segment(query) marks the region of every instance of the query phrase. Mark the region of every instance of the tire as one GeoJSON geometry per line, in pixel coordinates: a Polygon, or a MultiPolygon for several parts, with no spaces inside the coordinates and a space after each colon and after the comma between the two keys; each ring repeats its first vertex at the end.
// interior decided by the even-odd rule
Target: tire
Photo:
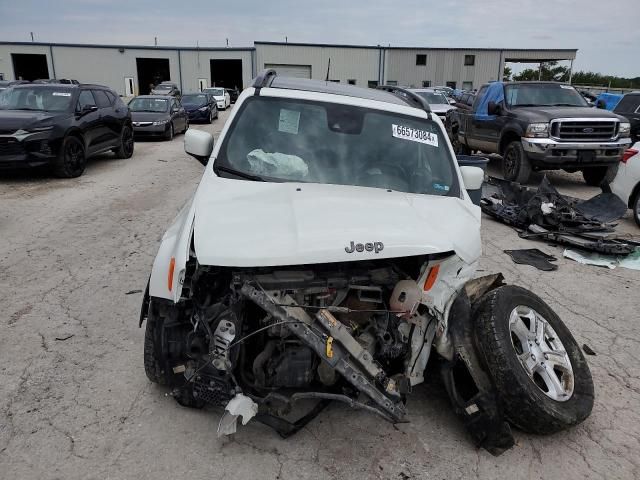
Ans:
{"type": "Polygon", "coordinates": [[[582,172],[583,178],[586,184],[592,186],[600,186],[602,182],[610,183],[615,177],[617,173],[618,168],[618,164],[608,166],[593,167],[585,169],[582,172]]]}
{"type": "Polygon", "coordinates": [[[170,382],[162,365],[164,362],[161,355],[162,329],[164,321],[164,317],[160,315],[152,299],[149,303],[146,324],[144,342],[144,366],[146,375],[151,382],[166,385],[170,382]]]}
{"type": "Polygon", "coordinates": [[[78,137],[69,136],[64,138],[59,150],[58,154],[54,162],[53,167],[55,175],[61,178],[75,178],[81,176],[86,167],[86,156],[83,142],[78,137]]]}
{"type": "Polygon", "coordinates": [[[164,138],[166,139],[165,140],[169,141],[173,140],[175,133],[174,129],[173,122],[169,122],[169,127],[165,133],[164,138]]]}
{"type": "Polygon", "coordinates": [[[517,286],[504,286],[487,293],[474,309],[476,336],[479,349],[486,362],[487,369],[496,387],[506,418],[516,427],[526,432],[541,434],[553,433],[579,423],[589,416],[592,410],[594,398],[594,389],[590,371],[578,345],[565,325],[547,304],[531,292],[517,286]],[[531,335],[525,343],[525,351],[520,354],[527,365],[537,363],[537,372],[531,376],[517,355],[524,347],[514,331],[531,335]],[[558,378],[559,364],[548,357],[562,358],[565,366],[571,366],[571,373],[563,373],[558,378]],[[541,335],[540,349],[531,328],[536,329],[538,325],[545,325],[541,335]],[[547,388],[554,384],[547,372],[553,372],[559,388],[547,388]],[[532,311],[536,320],[530,320],[522,314],[532,311]],[[561,352],[566,350],[566,355],[552,352],[561,352]],[[539,353],[546,350],[550,355],[539,353]],[[541,374],[548,375],[546,381],[541,374]],[[517,325],[524,327],[516,330],[517,325]]]}
{"type": "Polygon", "coordinates": [[[183,129],[182,134],[185,134],[189,128],[189,121],[187,118],[185,121],[185,128],[183,129]]]}
{"type": "Polygon", "coordinates": [[[209,111],[209,115],[207,120],[207,124],[211,124],[213,121],[213,115],[212,111],[209,111]]]}
{"type": "Polygon", "coordinates": [[[457,128],[452,131],[452,137],[451,141],[454,152],[457,155],[471,155],[472,153],[471,149],[466,145],[460,142],[458,135],[457,128]]]}
{"type": "Polygon", "coordinates": [[[509,143],[504,151],[502,164],[503,170],[503,177],[507,180],[523,184],[529,180],[531,172],[531,165],[526,153],[523,148],[520,140],[516,140],[509,143]]]}
{"type": "Polygon", "coordinates": [[[121,136],[120,147],[114,150],[116,157],[120,159],[126,159],[130,158],[133,154],[134,150],[134,142],[133,131],[129,125],[125,125],[122,129],[121,136]]]}
{"type": "Polygon", "coordinates": [[[640,192],[638,192],[635,197],[635,198],[632,203],[632,207],[633,215],[635,221],[638,226],[640,227],[640,192]]]}

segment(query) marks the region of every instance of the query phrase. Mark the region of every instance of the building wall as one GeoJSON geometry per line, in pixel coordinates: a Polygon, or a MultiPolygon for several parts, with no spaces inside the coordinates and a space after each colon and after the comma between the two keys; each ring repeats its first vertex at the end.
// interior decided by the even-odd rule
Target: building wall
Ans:
{"type": "Polygon", "coordinates": [[[3,75],[5,80],[16,80],[14,74],[11,54],[45,54],[47,57],[48,68],[50,75],[52,75],[53,67],[51,63],[50,50],[49,46],[35,45],[22,45],[0,44],[0,71],[3,75]]]}
{"type": "Polygon", "coordinates": [[[257,70],[261,72],[268,64],[291,65],[306,65],[311,66],[311,78],[324,80],[326,78],[329,59],[331,59],[329,74],[329,80],[339,80],[342,84],[351,79],[356,80],[356,85],[366,87],[368,81],[378,81],[379,75],[378,70],[380,51],[376,48],[360,48],[275,44],[277,45],[256,43],[256,56],[257,70]]]}
{"type": "Polygon", "coordinates": [[[178,51],[170,50],[138,49],[124,48],[124,52],[120,52],[118,48],[64,47],[53,47],[53,52],[57,78],[66,78],[75,79],[82,83],[95,83],[107,86],[111,88],[121,95],[125,94],[125,77],[133,77],[136,91],[138,87],[138,80],[136,58],[160,58],[169,60],[170,74],[170,81],[180,84],[180,73],[178,67],[178,51]]]}
{"type": "Polygon", "coordinates": [[[415,87],[422,87],[424,81],[429,81],[431,86],[442,86],[451,81],[455,81],[458,88],[462,88],[463,82],[471,82],[473,88],[477,88],[484,83],[498,79],[501,51],[461,50],[408,49],[385,49],[385,82],[394,81],[399,85],[415,87]],[[416,65],[416,58],[417,54],[427,54],[426,66],[416,65]],[[475,64],[471,66],[464,66],[465,55],[475,55],[475,64]]]}
{"type": "Polygon", "coordinates": [[[426,79],[434,87],[455,80],[457,88],[463,88],[463,82],[471,82],[471,88],[477,88],[488,81],[500,79],[505,61],[538,61],[575,58],[576,50],[433,49],[298,44],[255,42],[255,48],[239,49],[204,49],[163,47],[70,45],[14,43],[0,43],[0,71],[6,79],[14,79],[11,53],[37,53],[47,55],[50,77],[77,79],[81,82],[105,84],[120,94],[125,94],[125,77],[132,77],[137,90],[138,84],[136,58],[165,58],[169,60],[171,80],[180,85],[185,93],[197,91],[199,78],[207,78],[207,84],[211,85],[210,59],[240,59],[242,63],[242,77],[243,87],[249,86],[252,78],[269,64],[310,66],[313,79],[325,79],[330,58],[329,78],[344,83],[353,79],[360,86],[366,86],[370,80],[385,83],[392,81],[399,85],[420,87],[426,79]],[[427,54],[427,66],[416,66],[416,54],[427,54]],[[464,57],[469,54],[475,55],[475,65],[464,66],[464,57]]]}
{"type": "Polygon", "coordinates": [[[183,79],[183,92],[190,93],[198,91],[198,78],[206,78],[208,87],[212,85],[210,66],[210,59],[242,59],[242,88],[249,86],[253,77],[252,54],[251,50],[240,51],[236,50],[203,50],[180,50],[183,79]]]}

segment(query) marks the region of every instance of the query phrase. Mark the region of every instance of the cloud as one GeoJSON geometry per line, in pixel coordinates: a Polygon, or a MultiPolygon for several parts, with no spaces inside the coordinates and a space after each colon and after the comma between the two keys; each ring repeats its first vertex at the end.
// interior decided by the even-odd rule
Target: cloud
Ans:
{"type": "Polygon", "coordinates": [[[629,76],[640,76],[635,48],[640,42],[640,32],[631,13],[637,12],[637,0],[617,0],[616,9],[621,15],[602,15],[601,0],[583,0],[578,7],[570,0],[453,0],[444,3],[440,0],[403,0],[400,4],[389,2],[379,3],[361,0],[324,0],[320,2],[306,2],[298,0],[276,0],[269,2],[254,0],[219,1],[195,0],[181,4],[171,0],[68,0],[62,3],[43,0],[22,0],[18,2],[0,2],[0,40],[30,40],[29,32],[33,31],[37,41],[152,45],[156,36],[160,45],[194,46],[197,42],[202,46],[224,46],[228,37],[231,46],[251,46],[254,40],[268,40],[298,42],[345,43],[375,45],[442,47],[579,48],[575,68],[629,76]]]}

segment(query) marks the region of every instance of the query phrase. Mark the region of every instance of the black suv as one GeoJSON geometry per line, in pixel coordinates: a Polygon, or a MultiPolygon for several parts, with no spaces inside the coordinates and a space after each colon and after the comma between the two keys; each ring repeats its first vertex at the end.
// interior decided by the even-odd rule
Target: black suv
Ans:
{"type": "Polygon", "coordinates": [[[3,91],[0,97],[0,168],[9,168],[50,165],[57,176],[69,178],[78,177],[84,172],[87,159],[92,156],[112,150],[118,158],[129,158],[133,155],[134,145],[130,111],[116,93],[104,86],[63,84],[29,84],[16,86],[3,91]]]}

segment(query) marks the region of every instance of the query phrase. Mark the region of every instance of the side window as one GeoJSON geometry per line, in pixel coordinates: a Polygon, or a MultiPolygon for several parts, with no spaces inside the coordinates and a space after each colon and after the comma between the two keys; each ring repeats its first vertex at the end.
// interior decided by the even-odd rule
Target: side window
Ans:
{"type": "Polygon", "coordinates": [[[96,102],[90,90],[81,90],[78,100],[77,108],[80,112],[87,106],[96,106],[96,102]]]}
{"type": "Polygon", "coordinates": [[[92,92],[96,102],[98,108],[106,108],[111,107],[111,103],[105,92],[101,90],[93,90],[92,92]]]}
{"type": "Polygon", "coordinates": [[[105,91],[105,93],[107,96],[111,105],[115,105],[115,103],[118,97],[113,92],[109,91],[105,91]]]}
{"type": "Polygon", "coordinates": [[[483,86],[479,91],[476,96],[473,105],[472,110],[475,112],[477,109],[481,99],[482,99],[488,87],[487,86],[483,86]]]}

